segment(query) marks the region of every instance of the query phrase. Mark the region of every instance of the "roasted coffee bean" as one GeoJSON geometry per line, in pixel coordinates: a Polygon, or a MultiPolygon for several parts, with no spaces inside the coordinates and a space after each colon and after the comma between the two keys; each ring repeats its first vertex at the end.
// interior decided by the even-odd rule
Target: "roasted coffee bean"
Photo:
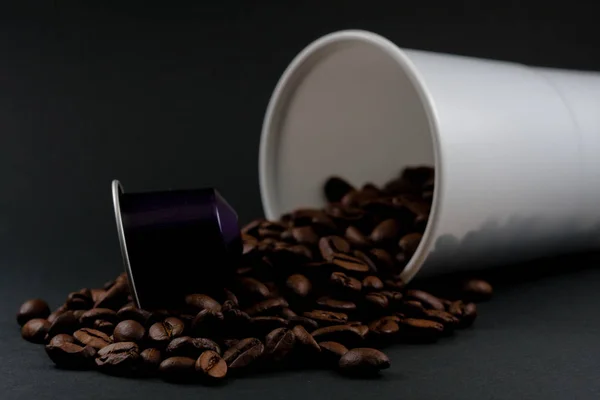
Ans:
{"type": "Polygon", "coordinates": [[[264,219],[256,219],[245,225],[241,230],[242,233],[249,235],[256,236],[258,232],[258,230],[262,223],[266,222],[265,221],[264,219]]]}
{"type": "Polygon", "coordinates": [[[261,316],[257,317],[253,317],[251,320],[251,327],[254,333],[258,336],[262,337],[275,329],[280,328],[287,327],[289,324],[288,320],[279,317],[271,316],[261,316]]]}
{"type": "Polygon", "coordinates": [[[466,328],[471,326],[474,322],[477,317],[477,308],[475,303],[468,303],[463,307],[462,314],[462,318],[460,319],[459,326],[461,328],[466,328]]]}
{"type": "Polygon", "coordinates": [[[451,333],[458,324],[459,320],[449,312],[438,310],[425,310],[425,314],[422,318],[441,323],[444,327],[445,333],[451,333]]]}
{"type": "Polygon", "coordinates": [[[52,346],[59,346],[63,344],[64,343],[75,343],[75,340],[73,336],[66,334],[58,334],[52,338],[48,344],[52,346]]]}
{"type": "Polygon", "coordinates": [[[383,249],[375,248],[370,250],[370,254],[374,259],[378,271],[385,273],[390,273],[390,271],[393,271],[395,264],[393,257],[389,253],[383,249]]]}
{"type": "Polygon", "coordinates": [[[458,318],[462,317],[464,304],[462,300],[456,300],[458,301],[451,302],[451,304],[450,305],[446,307],[449,313],[453,315],[458,318]]]}
{"type": "Polygon", "coordinates": [[[284,308],[279,312],[279,316],[281,316],[281,317],[289,320],[290,319],[298,316],[292,309],[288,308],[284,308]]]}
{"type": "Polygon", "coordinates": [[[368,375],[377,373],[381,370],[389,368],[391,364],[389,359],[385,354],[378,350],[370,348],[355,348],[345,353],[340,359],[338,364],[341,371],[347,374],[353,374],[368,375]]]}
{"type": "Polygon", "coordinates": [[[127,298],[129,293],[128,283],[126,277],[124,278],[120,278],[116,280],[115,284],[110,287],[106,292],[104,296],[99,299],[93,306],[95,308],[108,308],[113,310],[117,310],[123,306],[127,302],[127,298]]]}
{"type": "Polygon", "coordinates": [[[95,288],[91,289],[90,290],[93,304],[94,303],[96,303],[99,299],[105,295],[106,291],[107,290],[102,289],[95,288]]]}
{"type": "Polygon", "coordinates": [[[308,330],[311,331],[315,330],[319,328],[319,324],[314,320],[313,319],[301,316],[297,316],[289,318],[289,325],[291,326],[295,326],[299,325],[302,326],[308,330]]]}
{"type": "Polygon", "coordinates": [[[438,298],[431,294],[420,290],[408,290],[406,293],[407,297],[411,299],[415,299],[419,301],[427,308],[444,311],[445,309],[444,305],[438,298]]]}
{"type": "Polygon", "coordinates": [[[333,203],[338,202],[348,193],[356,189],[350,184],[343,179],[339,177],[334,177],[329,178],[325,183],[323,189],[326,198],[328,202],[333,203]]]}
{"type": "Polygon", "coordinates": [[[106,282],[105,282],[102,288],[106,291],[107,290],[108,290],[115,284],[116,280],[110,280],[106,282]]]}
{"type": "Polygon", "coordinates": [[[348,349],[343,345],[339,343],[330,341],[318,342],[321,351],[322,359],[326,365],[337,365],[342,356],[348,352],[348,349]]]}
{"type": "Polygon", "coordinates": [[[50,314],[50,310],[48,304],[44,300],[40,299],[32,299],[25,302],[21,305],[17,314],[17,321],[21,327],[28,321],[32,319],[46,319],[50,314]]]}
{"type": "Polygon", "coordinates": [[[322,237],[319,241],[319,248],[322,256],[324,260],[328,261],[332,261],[335,255],[339,255],[341,254],[350,252],[351,250],[350,244],[343,238],[339,236],[328,236],[322,237]]]}
{"type": "Polygon", "coordinates": [[[120,342],[107,345],[100,350],[99,350],[95,361],[98,368],[101,371],[113,374],[129,374],[138,362],[140,357],[138,345],[132,342],[120,342]]]}
{"type": "Polygon", "coordinates": [[[371,255],[368,254],[362,251],[356,250],[352,253],[356,258],[360,260],[367,265],[370,274],[371,273],[377,273],[378,271],[377,265],[375,261],[376,260],[375,256],[371,255]]]}
{"type": "Polygon", "coordinates": [[[35,319],[30,319],[22,326],[21,331],[21,335],[24,339],[33,343],[43,343],[47,334],[51,324],[45,319],[41,318],[33,318],[35,319]]]}
{"type": "Polygon", "coordinates": [[[94,329],[88,328],[83,328],[74,332],[73,335],[74,339],[83,346],[90,346],[97,350],[99,350],[110,344],[112,342],[109,336],[102,332],[94,329]]]}
{"type": "Polygon", "coordinates": [[[225,301],[229,301],[233,303],[237,307],[239,307],[239,302],[238,298],[236,294],[230,290],[226,288],[224,288],[223,291],[223,293],[225,301]]]}
{"type": "Polygon", "coordinates": [[[378,292],[388,298],[389,302],[393,305],[397,304],[402,300],[403,296],[401,292],[389,290],[385,290],[378,292]]]}
{"type": "Polygon", "coordinates": [[[389,306],[389,302],[388,298],[384,295],[378,292],[370,292],[372,293],[367,293],[364,297],[365,300],[369,305],[378,309],[384,309],[388,307],[389,306]]]}
{"type": "Polygon", "coordinates": [[[187,305],[194,308],[199,311],[207,309],[219,312],[221,309],[221,305],[215,300],[211,297],[207,295],[203,294],[193,294],[185,296],[185,301],[187,305]]]}
{"type": "Polygon", "coordinates": [[[304,316],[312,319],[323,325],[336,325],[343,324],[348,321],[348,316],[344,313],[320,310],[314,310],[312,311],[303,313],[304,316]]]}
{"type": "Polygon", "coordinates": [[[400,329],[398,324],[399,318],[397,320],[385,317],[372,322],[368,325],[368,330],[379,336],[384,337],[388,337],[397,335],[400,329]]]}
{"type": "Polygon", "coordinates": [[[117,313],[113,310],[105,308],[94,308],[84,312],[80,317],[79,321],[82,326],[89,327],[93,326],[94,322],[98,320],[106,321],[114,323],[118,321],[117,313]]]}
{"type": "Polygon", "coordinates": [[[157,322],[151,326],[148,333],[149,339],[157,345],[157,347],[164,347],[169,342],[173,339],[182,335],[185,327],[183,322],[179,319],[174,317],[168,317],[162,322],[157,322]]]}
{"type": "Polygon", "coordinates": [[[276,315],[281,309],[289,307],[288,302],[283,298],[279,297],[277,298],[273,298],[262,301],[245,310],[247,314],[251,316],[264,315],[276,315]]]}
{"type": "Polygon", "coordinates": [[[331,263],[336,267],[343,270],[348,272],[359,273],[367,273],[370,269],[368,265],[360,259],[349,255],[337,253],[331,257],[331,263]]]}
{"type": "Polygon", "coordinates": [[[320,352],[321,350],[318,344],[314,338],[304,327],[300,325],[296,325],[292,330],[296,340],[296,345],[301,348],[302,351],[307,350],[313,352],[320,352]]]}
{"type": "Polygon", "coordinates": [[[141,342],[144,338],[146,334],[146,331],[143,325],[138,322],[134,320],[124,320],[115,326],[113,333],[115,343],[116,342],[141,342]]]}
{"type": "Polygon", "coordinates": [[[151,373],[155,372],[158,368],[162,360],[162,356],[160,350],[155,348],[147,348],[140,353],[140,365],[139,365],[141,372],[146,373],[151,373]]]}
{"type": "Polygon", "coordinates": [[[159,372],[161,377],[167,381],[184,382],[192,381],[196,377],[195,368],[196,360],[188,357],[169,357],[162,361],[159,366],[159,372]]]}
{"type": "Polygon", "coordinates": [[[381,245],[385,246],[390,244],[396,241],[398,237],[400,229],[395,219],[386,219],[377,225],[370,234],[370,238],[373,243],[377,245],[381,245]]]}
{"type": "Polygon", "coordinates": [[[182,356],[196,358],[203,352],[207,350],[210,350],[221,354],[221,350],[218,344],[212,340],[205,338],[193,338],[188,336],[184,336],[172,340],[167,347],[165,352],[170,356],[182,356]]]}
{"type": "Polygon", "coordinates": [[[426,310],[420,301],[416,300],[405,300],[398,306],[398,311],[408,317],[420,317],[424,315],[426,310]]]}
{"type": "Polygon", "coordinates": [[[404,289],[406,285],[401,279],[386,279],[384,282],[384,286],[389,289],[391,290],[395,290],[399,291],[404,289]]]}
{"type": "Polygon", "coordinates": [[[311,333],[317,342],[326,341],[332,341],[341,343],[347,346],[352,346],[360,342],[364,338],[355,327],[347,325],[332,325],[334,326],[323,327],[311,333]]]}
{"type": "Polygon", "coordinates": [[[353,226],[349,226],[345,232],[345,237],[348,242],[353,246],[360,248],[364,248],[370,246],[371,246],[371,241],[357,228],[353,226]]]}
{"type": "Polygon", "coordinates": [[[201,354],[195,362],[195,370],[200,374],[202,378],[212,380],[221,380],[226,377],[228,368],[224,359],[216,352],[209,350],[201,354]]]}
{"type": "Polygon", "coordinates": [[[353,301],[341,300],[335,299],[327,296],[323,296],[316,300],[316,304],[325,310],[349,312],[356,310],[356,305],[353,301]]]}
{"type": "Polygon", "coordinates": [[[68,311],[66,305],[65,306],[64,304],[60,306],[55,310],[47,317],[47,320],[51,323],[53,323],[59,315],[60,315],[68,311]]]}
{"type": "Polygon", "coordinates": [[[476,302],[480,302],[488,300],[492,297],[493,293],[493,289],[491,285],[487,282],[483,280],[477,279],[471,279],[464,282],[462,286],[462,292],[461,297],[468,301],[476,302]]]}
{"type": "MultiPolygon", "coordinates": [[[[151,312],[141,309],[131,305],[129,305],[121,308],[116,314],[117,318],[122,321],[129,320],[133,320],[145,326],[152,321],[153,316],[151,312]]],[[[152,322],[158,322],[157,320],[152,322]]]]}
{"type": "Polygon", "coordinates": [[[278,361],[284,358],[294,347],[296,338],[293,331],[286,328],[278,328],[268,334],[265,339],[265,355],[273,360],[278,361]]]}
{"type": "Polygon", "coordinates": [[[311,226],[304,226],[292,228],[291,233],[292,237],[294,238],[296,242],[301,244],[316,245],[319,241],[319,237],[315,231],[311,226]]]}
{"type": "Polygon", "coordinates": [[[92,295],[90,289],[82,289],[77,292],[73,292],[68,295],[66,303],[67,308],[71,310],[86,310],[91,308],[94,303],[92,299],[92,295]]]}
{"type": "Polygon", "coordinates": [[[289,276],[286,282],[286,286],[296,295],[301,297],[305,297],[311,292],[312,286],[310,280],[303,275],[299,274],[296,274],[289,276]]]}
{"type": "Polygon", "coordinates": [[[192,322],[192,331],[195,336],[206,337],[218,336],[221,334],[224,327],[224,316],[222,312],[209,309],[204,309],[198,313],[192,322]]]}
{"type": "Polygon", "coordinates": [[[334,287],[340,288],[346,290],[356,292],[360,292],[362,288],[362,284],[360,280],[349,276],[342,272],[333,272],[330,277],[330,281],[334,287]]]}
{"type": "Polygon", "coordinates": [[[411,233],[404,236],[399,240],[398,245],[401,250],[406,257],[409,258],[414,254],[423,236],[419,233],[411,233]]]}
{"type": "Polygon", "coordinates": [[[108,335],[112,335],[115,326],[114,323],[108,321],[100,320],[96,320],[93,325],[93,328],[97,330],[101,331],[107,334],[108,335]]]}
{"type": "Polygon", "coordinates": [[[269,290],[266,285],[259,281],[253,278],[249,277],[244,277],[246,278],[241,278],[239,282],[241,290],[248,296],[252,298],[259,299],[264,299],[269,298],[271,294],[269,290]]]}
{"type": "Polygon", "coordinates": [[[432,342],[438,339],[444,332],[444,325],[438,322],[425,319],[406,318],[401,320],[399,324],[400,328],[400,332],[404,339],[421,342],[432,342]]]}
{"type": "Polygon", "coordinates": [[[85,369],[92,366],[96,355],[96,349],[90,346],[83,347],[74,343],[66,342],[58,344],[49,344],[45,346],[46,352],[51,360],[55,363],[57,367],[68,369],[85,369]]]}
{"type": "Polygon", "coordinates": [[[362,286],[364,290],[369,291],[378,291],[383,289],[384,285],[382,281],[376,276],[366,276],[362,281],[362,286]]]}
{"type": "Polygon", "coordinates": [[[354,326],[355,329],[363,339],[366,338],[369,332],[369,327],[366,325],[357,325],[359,326],[354,326]]]}
{"type": "Polygon", "coordinates": [[[264,345],[259,339],[253,338],[248,338],[241,340],[225,352],[223,358],[226,362],[229,368],[234,369],[240,369],[246,367],[262,357],[264,350],[264,345]]]}
{"type": "Polygon", "coordinates": [[[48,332],[49,337],[52,337],[58,334],[63,333],[72,334],[78,327],[79,323],[77,319],[74,315],[72,311],[66,311],[58,316],[50,326],[48,332]]]}

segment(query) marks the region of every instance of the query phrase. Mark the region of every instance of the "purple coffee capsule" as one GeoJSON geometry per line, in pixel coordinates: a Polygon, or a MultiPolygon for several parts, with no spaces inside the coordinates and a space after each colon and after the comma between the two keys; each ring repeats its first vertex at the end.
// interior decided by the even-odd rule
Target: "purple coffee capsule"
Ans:
{"type": "Polygon", "coordinates": [[[136,193],[125,193],[119,181],[111,182],[116,223],[125,269],[128,275],[132,297],[138,307],[148,309],[164,309],[178,306],[187,293],[211,293],[222,287],[221,283],[230,278],[242,249],[240,230],[236,212],[214,188],[136,193]]]}

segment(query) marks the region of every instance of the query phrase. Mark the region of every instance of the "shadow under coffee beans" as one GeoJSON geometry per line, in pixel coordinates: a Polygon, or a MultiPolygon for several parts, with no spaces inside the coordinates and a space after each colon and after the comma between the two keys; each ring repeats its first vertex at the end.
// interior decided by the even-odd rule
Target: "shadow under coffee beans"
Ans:
{"type": "Polygon", "coordinates": [[[68,295],[65,303],[52,312],[43,300],[35,299],[24,302],[17,315],[23,338],[31,342],[44,343],[51,359],[58,367],[94,369],[112,374],[131,376],[160,376],[165,379],[214,383],[230,376],[278,365],[312,368],[334,368],[347,375],[371,375],[390,367],[390,359],[377,348],[405,342],[434,342],[472,324],[477,316],[477,306],[471,302],[489,299],[493,291],[489,283],[479,280],[463,282],[450,300],[405,285],[399,276],[418,246],[429,215],[434,187],[434,170],[429,167],[406,168],[397,178],[380,188],[370,183],[357,189],[338,176],[328,179],[323,188],[329,205],[322,209],[299,209],[286,214],[279,221],[255,220],[242,229],[243,253],[234,277],[225,287],[217,287],[202,293],[182,293],[181,308],[165,310],[140,310],[132,303],[125,273],[98,289],[83,289],[68,295]]]}

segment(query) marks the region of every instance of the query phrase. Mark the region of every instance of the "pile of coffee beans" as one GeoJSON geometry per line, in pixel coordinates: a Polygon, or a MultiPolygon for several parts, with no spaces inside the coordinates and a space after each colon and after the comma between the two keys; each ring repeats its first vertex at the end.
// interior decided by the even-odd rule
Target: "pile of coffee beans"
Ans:
{"type": "Polygon", "coordinates": [[[400,275],[419,244],[429,216],[434,186],[434,171],[426,166],[405,169],[397,178],[381,188],[369,183],[358,190],[339,177],[332,177],[323,185],[328,204],[325,209],[300,209],[285,215],[278,221],[255,220],[242,229],[243,254],[235,269],[235,279],[206,293],[191,293],[182,298],[180,308],[167,310],[142,310],[134,306],[125,273],[100,288],[79,290],[68,295],[64,304],[53,311],[40,299],[29,300],[22,305],[17,316],[23,339],[44,344],[48,356],[60,368],[93,369],[110,374],[129,376],[159,376],[167,380],[213,384],[224,381],[226,377],[273,368],[333,368],[347,375],[371,375],[389,367],[391,361],[380,349],[395,343],[431,343],[472,325],[477,315],[476,301],[487,300],[492,294],[492,287],[483,280],[465,281],[450,298],[441,298],[413,287],[406,287],[400,275]]]}

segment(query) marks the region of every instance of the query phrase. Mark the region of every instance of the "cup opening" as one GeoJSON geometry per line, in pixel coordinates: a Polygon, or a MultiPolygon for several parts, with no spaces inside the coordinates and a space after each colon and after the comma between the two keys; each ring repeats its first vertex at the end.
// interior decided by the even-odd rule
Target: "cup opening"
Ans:
{"type": "Polygon", "coordinates": [[[329,176],[337,174],[357,186],[370,182],[381,185],[398,175],[405,166],[430,165],[436,168],[434,193],[431,213],[421,243],[404,270],[402,278],[408,281],[417,273],[429,250],[440,190],[441,176],[434,109],[415,67],[404,52],[385,38],[369,32],[359,31],[342,31],[324,37],[311,44],[299,54],[284,73],[275,89],[265,116],[261,140],[260,157],[260,172],[261,194],[266,217],[272,220],[297,207],[321,207],[326,203],[322,193],[322,185],[329,176]]]}

